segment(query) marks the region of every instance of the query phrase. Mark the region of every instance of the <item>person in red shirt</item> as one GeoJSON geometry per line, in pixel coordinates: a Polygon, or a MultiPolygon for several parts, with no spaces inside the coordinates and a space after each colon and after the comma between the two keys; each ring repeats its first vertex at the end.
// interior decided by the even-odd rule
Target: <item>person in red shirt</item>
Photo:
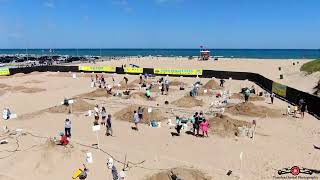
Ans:
{"type": "Polygon", "coordinates": [[[64,146],[68,145],[69,141],[67,136],[65,134],[61,133],[60,135],[61,135],[60,143],[57,145],[63,145],[64,146]]]}

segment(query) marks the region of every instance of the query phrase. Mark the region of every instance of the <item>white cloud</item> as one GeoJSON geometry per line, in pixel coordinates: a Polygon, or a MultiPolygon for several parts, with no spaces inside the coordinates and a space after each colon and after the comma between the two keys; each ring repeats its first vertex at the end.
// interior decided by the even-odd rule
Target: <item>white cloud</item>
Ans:
{"type": "Polygon", "coordinates": [[[43,5],[48,8],[54,8],[55,6],[53,2],[51,2],[47,1],[46,3],[45,1],[43,5]]]}

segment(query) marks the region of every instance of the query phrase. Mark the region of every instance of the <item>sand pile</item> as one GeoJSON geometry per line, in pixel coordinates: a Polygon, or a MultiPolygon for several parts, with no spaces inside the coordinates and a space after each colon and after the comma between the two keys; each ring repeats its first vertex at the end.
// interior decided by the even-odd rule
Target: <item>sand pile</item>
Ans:
{"type": "Polygon", "coordinates": [[[222,87],[220,87],[218,83],[214,80],[209,80],[206,84],[201,87],[201,88],[206,89],[222,89],[222,87]]]}
{"type": "MultiPolygon", "coordinates": [[[[73,104],[72,105],[72,111],[75,112],[84,112],[94,108],[94,105],[87,102],[81,99],[75,99],[73,104]]],[[[68,113],[71,108],[71,105],[67,106],[63,105],[58,105],[60,106],[55,106],[47,109],[44,111],[51,113],[68,113]]]]}
{"type": "Polygon", "coordinates": [[[184,85],[185,87],[186,83],[180,81],[176,79],[170,82],[169,83],[170,86],[179,86],[180,87],[182,83],[183,87],[184,85]]]}
{"type": "Polygon", "coordinates": [[[210,125],[209,128],[209,133],[212,134],[216,134],[223,137],[231,137],[236,135],[239,134],[238,129],[238,127],[244,127],[242,126],[251,127],[251,124],[245,121],[237,120],[231,118],[225,115],[219,115],[216,117],[210,118],[208,121],[210,125]]]}
{"type": "Polygon", "coordinates": [[[153,120],[162,121],[166,119],[164,112],[163,112],[159,109],[153,109],[149,117],[148,108],[144,106],[135,105],[131,105],[119,111],[114,114],[115,119],[117,119],[123,121],[133,122],[133,117],[135,109],[137,112],[138,107],[140,107],[144,108],[143,116],[143,120],[140,122],[144,123],[148,122],[149,119],[153,120]]]}
{"type": "Polygon", "coordinates": [[[226,112],[230,113],[234,115],[241,115],[253,117],[267,117],[265,116],[274,117],[281,117],[281,113],[280,110],[269,109],[269,108],[262,106],[258,106],[250,102],[248,103],[230,104],[226,106],[226,112]]]}
{"type": "Polygon", "coordinates": [[[31,81],[27,81],[23,84],[38,84],[43,82],[45,81],[33,80],[29,80],[31,81]]]}
{"type": "MultiPolygon", "coordinates": [[[[122,80],[119,84],[122,86],[118,89],[122,90],[129,89],[134,89],[138,88],[139,79],[137,83],[136,84],[136,80],[130,83],[126,84],[124,80],[123,81],[122,80]]],[[[116,88],[117,90],[117,87],[116,88]]]]}
{"type": "Polygon", "coordinates": [[[3,89],[1,88],[6,88],[10,87],[10,86],[6,84],[0,83],[0,88],[3,89]]]}
{"type": "MultiPolygon", "coordinates": [[[[265,99],[264,97],[258,96],[254,94],[251,94],[249,98],[249,101],[264,101],[265,99]]],[[[241,93],[235,93],[231,95],[230,98],[231,99],[244,99],[244,95],[241,93]]]]}
{"type": "Polygon", "coordinates": [[[128,96],[122,96],[126,99],[136,99],[151,100],[155,100],[156,98],[157,97],[152,97],[152,93],[151,95],[151,99],[148,99],[145,94],[146,93],[140,92],[134,92],[132,93],[128,96]]]}
{"type": "Polygon", "coordinates": [[[223,88],[221,87],[220,87],[218,83],[214,80],[209,80],[206,84],[199,88],[199,90],[198,95],[201,96],[209,95],[210,96],[214,95],[214,92],[211,90],[218,90],[223,88]],[[207,90],[207,93],[204,93],[204,90],[207,90]]]}
{"type": "Polygon", "coordinates": [[[171,104],[173,104],[179,107],[191,108],[192,107],[199,106],[203,106],[204,103],[203,100],[199,100],[194,97],[189,96],[185,96],[177,100],[172,102],[171,104]]]}
{"type": "Polygon", "coordinates": [[[14,93],[18,92],[27,93],[35,93],[44,91],[47,89],[37,88],[31,88],[23,86],[12,86],[5,84],[0,84],[0,89],[4,89],[2,90],[5,91],[14,93]]]}
{"type": "Polygon", "coordinates": [[[195,169],[183,168],[176,168],[169,170],[157,173],[157,174],[152,175],[152,176],[145,179],[146,180],[172,180],[171,176],[172,174],[172,173],[176,175],[183,180],[211,180],[212,178],[206,176],[205,173],[195,169]]]}
{"type": "Polygon", "coordinates": [[[106,90],[102,88],[99,88],[91,92],[78,95],[78,96],[75,97],[80,98],[90,98],[105,97],[110,97],[111,95],[107,93],[107,91],[106,90]]]}

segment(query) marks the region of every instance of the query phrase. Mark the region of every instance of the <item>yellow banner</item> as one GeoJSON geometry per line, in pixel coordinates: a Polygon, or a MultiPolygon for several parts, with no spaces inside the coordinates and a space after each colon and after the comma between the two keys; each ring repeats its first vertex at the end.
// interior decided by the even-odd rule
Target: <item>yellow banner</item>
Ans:
{"type": "Polygon", "coordinates": [[[124,67],[124,72],[127,73],[133,73],[142,74],[143,72],[143,68],[136,68],[130,67],[126,67],[125,69],[124,67]]]}
{"type": "Polygon", "coordinates": [[[273,81],[272,88],[272,92],[273,92],[278,95],[284,97],[286,97],[286,92],[287,86],[274,82],[273,81]]]}
{"type": "Polygon", "coordinates": [[[92,71],[107,72],[116,72],[116,68],[115,67],[107,66],[79,66],[79,70],[82,71],[92,71]]]}
{"type": "Polygon", "coordinates": [[[0,68],[0,76],[2,76],[3,74],[3,76],[7,75],[11,75],[10,74],[9,68],[0,68]]]}
{"type": "Polygon", "coordinates": [[[202,75],[202,70],[196,69],[170,69],[158,68],[154,68],[154,74],[160,74],[177,75],[202,75]]]}

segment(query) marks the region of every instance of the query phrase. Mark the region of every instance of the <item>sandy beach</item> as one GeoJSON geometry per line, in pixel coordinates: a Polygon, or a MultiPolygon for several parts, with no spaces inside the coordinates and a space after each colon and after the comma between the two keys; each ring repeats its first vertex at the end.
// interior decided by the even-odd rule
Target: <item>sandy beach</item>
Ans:
{"type": "Polygon", "coordinates": [[[97,63],[97,65],[101,65],[120,66],[126,64],[135,64],[147,68],[166,68],[170,67],[185,68],[196,68],[208,70],[236,71],[241,72],[252,72],[260,74],[272,80],[289,86],[306,92],[310,93],[314,92],[313,88],[319,80],[320,76],[320,72],[309,75],[304,74],[306,73],[300,71],[300,67],[305,63],[311,60],[301,59],[288,60],[282,59],[255,59],[225,58],[221,58],[217,61],[199,61],[195,58],[191,60],[187,58],[181,57],[142,57],[140,58],[124,58],[120,60],[116,60],[101,62],[97,63]],[[280,74],[283,74],[284,79],[280,79],[280,74]],[[278,67],[281,67],[281,71],[279,71],[278,67]]]}
{"type": "MultiPolygon", "coordinates": [[[[0,144],[0,179],[7,180],[29,179],[38,180],[72,179],[73,173],[85,163],[89,169],[88,180],[99,179],[112,179],[111,170],[107,168],[107,161],[110,156],[116,160],[115,165],[119,172],[123,167],[123,161],[130,162],[125,172],[127,180],[167,180],[171,169],[185,180],[194,179],[217,179],[221,180],[242,179],[252,180],[263,179],[273,179],[279,169],[290,168],[295,165],[313,169],[318,168],[320,163],[320,151],[313,148],[313,144],[320,144],[320,134],[317,119],[307,113],[303,119],[284,115],[288,104],[278,99],[270,105],[270,98],[252,95],[247,104],[243,104],[243,98],[239,93],[241,88],[250,87],[255,84],[248,81],[227,80],[223,89],[219,85],[219,79],[167,77],[171,83],[169,95],[162,95],[157,85],[152,90],[151,101],[144,96],[145,88],[139,88],[139,76],[126,75],[129,80],[128,85],[132,90],[131,95],[120,97],[109,95],[104,90],[90,87],[90,74],[78,73],[76,79],[72,78],[72,73],[47,73],[18,74],[0,79],[0,89],[1,109],[9,107],[13,113],[17,113],[18,118],[2,121],[1,138],[8,140],[8,144],[0,144]],[[196,112],[203,111],[210,124],[208,138],[196,137],[185,132],[192,127],[189,123],[187,130],[182,130],[181,136],[171,136],[176,131],[167,124],[168,118],[174,122],[176,116],[190,117],[196,112]],[[113,136],[105,136],[105,126],[98,133],[100,150],[91,145],[97,143],[97,134],[92,131],[93,117],[84,116],[88,110],[92,110],[96,104],[105,107],[108,113],[112,115],[113,136]],[[145,112],[146,117],[162,122],[162,126],[158,128],[153,128],[145,124],[139,124],[139,131],[131,130],[133,111],[139,106],[153,109],[151,115],[145,112]],[[72,137],[69,145],[65,147],[54,145],[49,139],[55,137],[59,138],[59,132],[64,131],[64,121],[68,117],[72,122],[72,137]],[[223,114],[216,117],[210,108],[211,104],[218,100],[214,94],[221,91],[228,91],[231,96],[223,114]],[[251,128],[253,119],[257,122],[256,131],[254,139],[239,135],[239,127],[247,126],[251,128]],[[195,98],[188,96],[192,82],[201,81],[200,94],[195,98]],[[66,113],[71,109],[60,105],[64,98],[74,98],[75,102],[72,107],[72,115],[66,113]],[[90,151],[93,156],[93,163],[86,163],[85,154],[90,151]],[[181,83],[185,83],[185,90],[178,90],[181,83]],[[21,134],[14,130],[23,129],[21,134]],[[230,175],[226,175],[229,170],[233,171],[230,175]],[[3,130],[6,125],[10,131],[3,130]],[[208,88],[208,93],[201,92],[208,88]]],[[[187,60],[158,59],[154,58],[150,60],[130,59],[115,61],[108,61],[96,64],[119,66],[132,63],[145,67],[158,67],[197,68],[256,72],[274,80],[278,78],[278,65],[283,68],[285,79],[279,82],[307,91],[312,87],[313,80],[311,76],[306,77],[297,71],[303,62],[293,66],[292,61],[258,60],[247,61],[243,60],[220,60],[216,62],[201,62],[193,60],[187,60]]],[[[123,80],[124,75],[114,75],[115,84],[122,84],[121,88],[114,87],[113,92],[123,92],[125,85],[123,80]]],[[[107,83],[112,83],[113,74],[104,74],[107,83]]],[[[149,78],[147,82],[156,82],[160,77],[149,78]]],[[[255,85],[256,91],[261,92],[261,88],[255,85]]]]}

